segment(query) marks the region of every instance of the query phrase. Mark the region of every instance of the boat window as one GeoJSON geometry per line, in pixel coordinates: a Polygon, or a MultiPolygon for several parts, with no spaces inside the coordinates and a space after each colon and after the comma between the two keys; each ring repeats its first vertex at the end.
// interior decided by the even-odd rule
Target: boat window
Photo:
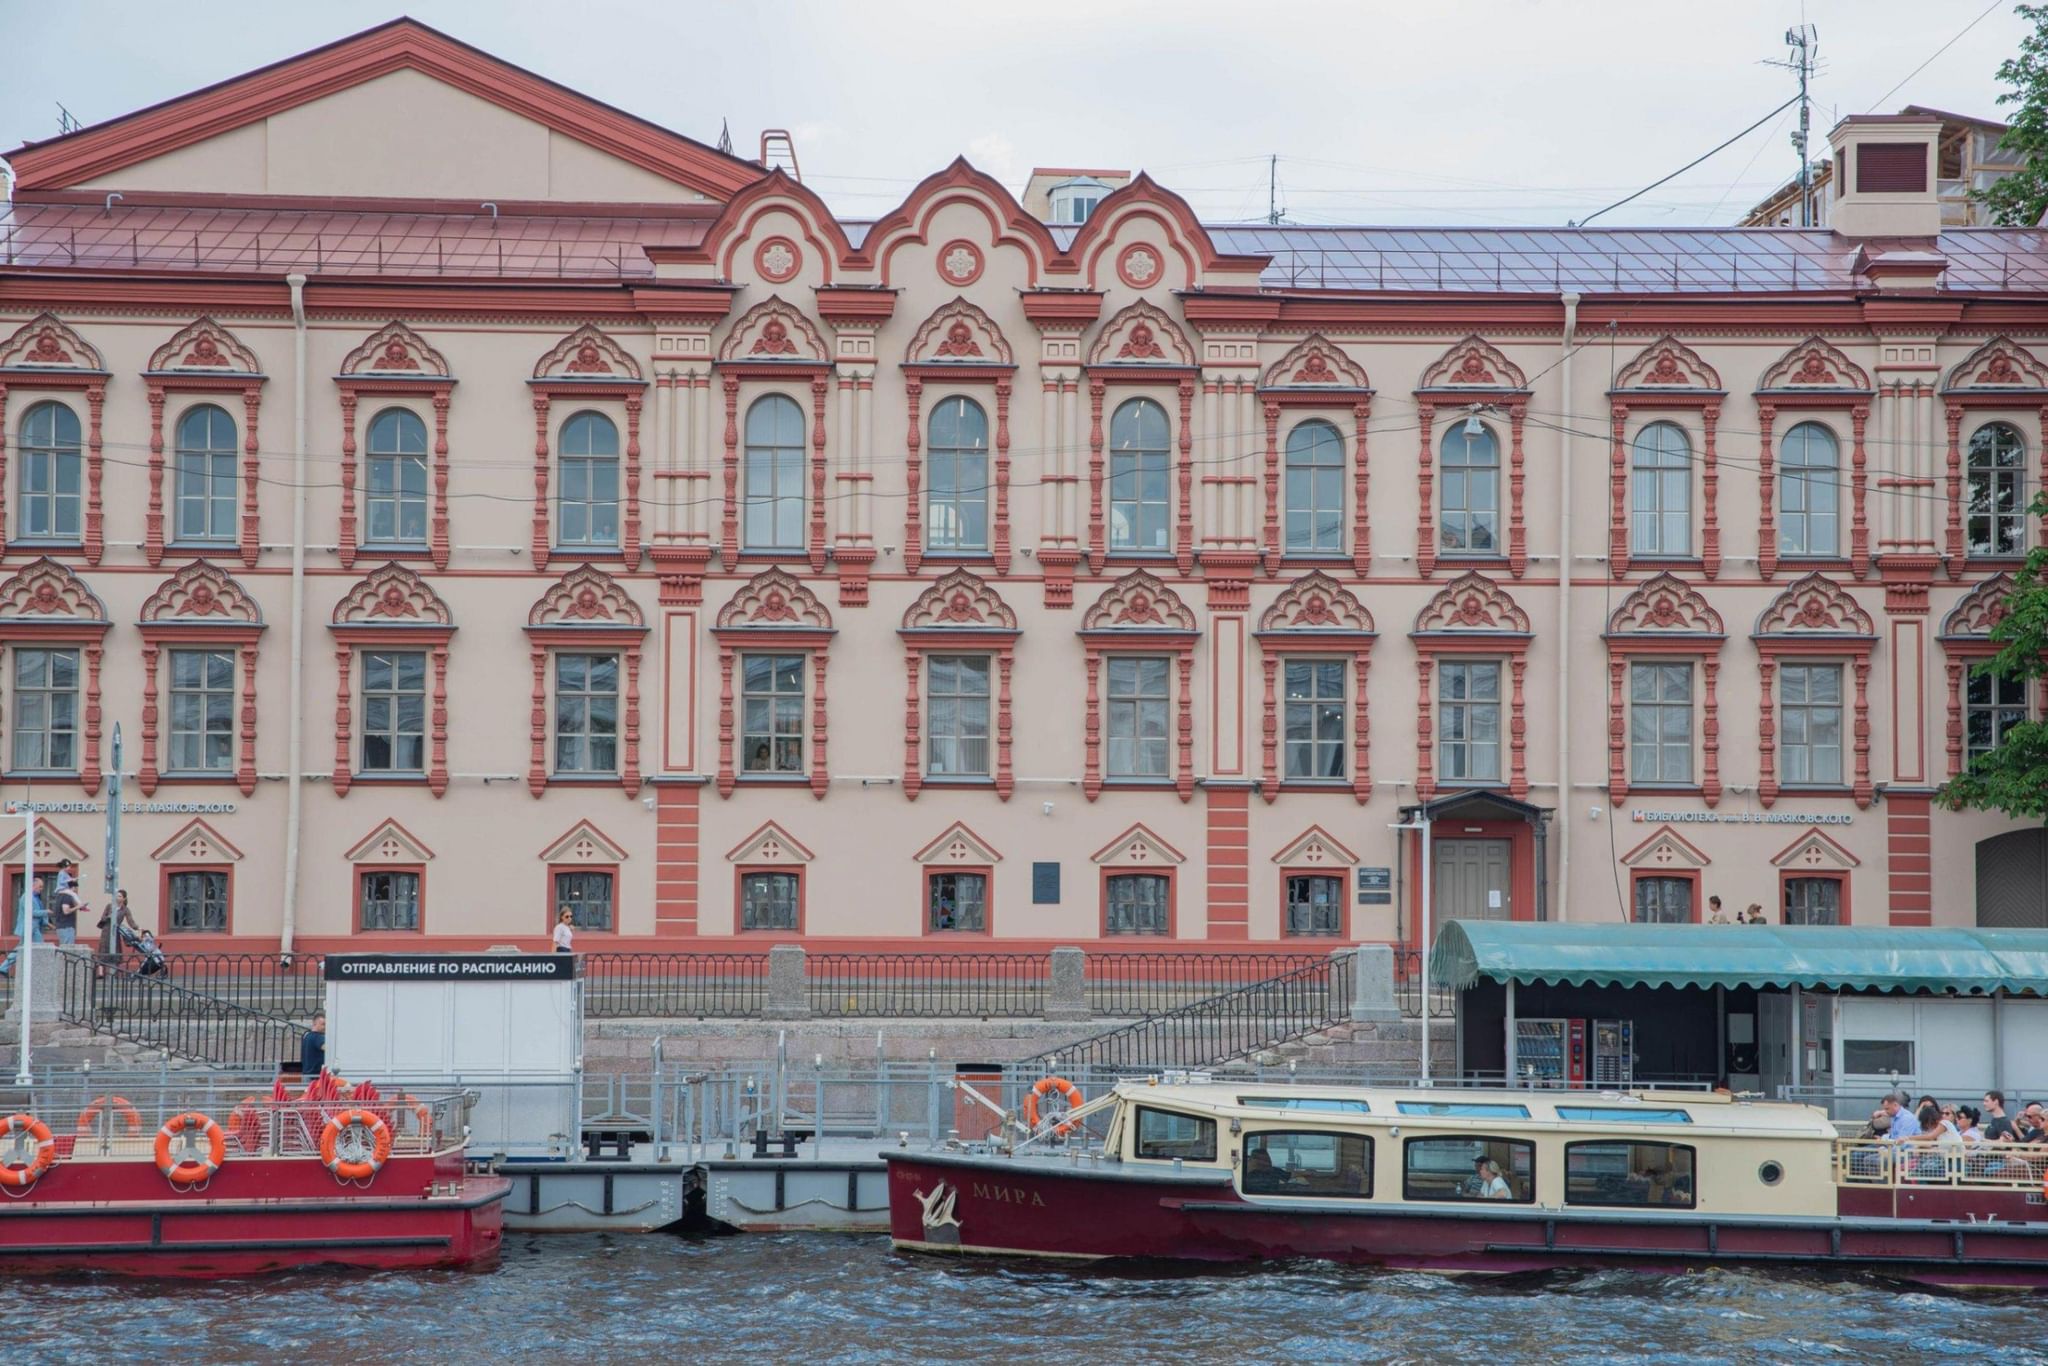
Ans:
{"type": "Polygon", "coordinates": [[[1258,1097],[1240,1096],[1237,1101],[1241,1106],[1302,1111],[1362,1114],[1371,1112],[1367,1101],[1311,1097],[1313,1096],[1258,1097]]]}
{"type": "Polygon", "coordinates": [[[1402,1101],[1397,1103],[1398,1112],[1410,1115],[1447,1117],[1530,1118],[1530,1112],[1524,1105],[1507,1103],[1402,1101]]]}
{"type": "Polygon", "coordinates": [[[1196,1161],[1213,1161],[1216,1156],[1216,1124],[1214,1120],[1140,1107],[1137,1112],[1136,1157],[1143,1159],[1182,1159],[1196,1161]]]}
{"type": "Polygon", "coordinates": [[[1586,1106],[1576,1107],[1559,1105],[1555,1111],[1560,1120],[1574,1122],[1612,1122],[1658,1124],[1691,1124],[1693,1118],[1684,1110],[1654,1109],[1632,1106],[1586,1106]]]}
{"type": "Polygon", "coordinates": [[[1580,1205],[1693,1208],[1696,1202],[1695,1149],[1689,1146],[1617,1141],[1566,1144],[1566,1203],[1580,1205]]]}
{"type": "Polygon", "coordinates": [[[1362,1135],[1331,1132],[1297,1132],[1275,1131],[1248,1134],[1245,1139],[1241,1185],[1246,1194],[1254,1194],[1351,1199],[1370,1198],[1372,1191],[1372,1139],[1362,1135]]]}
{"type": "Polygon", "coordinates": [[[1492,1137],[1442,1137],[1411,1138],[1405,1141],[1403,1199],[1414,1201],[1496,1201],[1530,1203],[1535,1199],[1533,1170],[1534,1142],[1492,1137]]]}

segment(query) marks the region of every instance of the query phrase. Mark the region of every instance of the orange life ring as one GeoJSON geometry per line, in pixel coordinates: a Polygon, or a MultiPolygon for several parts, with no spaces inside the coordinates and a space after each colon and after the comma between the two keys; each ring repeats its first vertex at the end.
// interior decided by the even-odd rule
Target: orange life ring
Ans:
{"type": "Polygon", "coordinates": [[[226,1138],[221,1126],[205,1114],[193,1111],[175,1116],[158,1131],[154,1147],[155,1159],[160,1171],[175,1186],[191,1186],[210,1179],[221,1167],[226,1157],[226,1138]],[[206,1139],[207,1155],[204,1160],[171,1157],[171,1145],[176,1139],[196,1129],[206,1139]]]}
{"type": "Polygon", "coordinates": [[[393,1141],[390,1125],[369,1110],[351,1109],[340,1112],[329,1119],[323,1130],[319,1145],[321,1160],[337,1178],[343,1180],[366,1180],[372,1178],[382,1167],[392,1151],[393,1141]],[[356,1128],[368,1129],[370,1135],[371,1153],[366,1159],[343,1158],[338,1151],[339,1141],[344,1132],[356,1128]]]}
{"type": "Polygon", "coordinates": [[[23,1189],[30,1186],[52,1167],[57,1159],[57,1150],[48,1126],[30,1114],[18,1113],[8,1117],[0,1126],[0,1137],[12,1138],[25,1132],[34,1140],[36,1151],[34,1158],[26,1163],[0,1162],[0,1185],[12,1189],[23,1189]]]}
{"type": "Polygon", "coordinates": [[[124,1097],[116,1095],[103,1095],[93,1099],[78,1115],[75,1128],[78,1134],[90,1134],[95,1132],[100,1115],[109,1108],[120,1117],[130,1135],[139,1134],[142,1130],[142,1119],[136,1107],[124,1097]]]}
{"type": "MultiPolygon", "coordinates": [[[[1040,1080],[1024,1097],[1023,1115],[1028,1127],[1035,1131],[1039,1122],[1039,1100],[1057,1091],[1063,1096],[1070,1110],[1079,1107],[1083,1100],[1081,1089],[1065,1079],[1057,1076],[1049,1076],[1040,1080]]],[[[1062,1137],[1071,1132],[1074,1126],[1071,1122],[1061,1121],[1053,1126],[1053,1132],[1062,1137]]]]}

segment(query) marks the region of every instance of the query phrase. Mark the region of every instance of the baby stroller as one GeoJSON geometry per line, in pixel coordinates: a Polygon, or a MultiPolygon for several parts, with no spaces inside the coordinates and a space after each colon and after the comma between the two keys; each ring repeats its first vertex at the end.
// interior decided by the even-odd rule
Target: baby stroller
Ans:
{"type": "Polygon", "coordinates": [[[118,936],[124,951],[134,951],[141,959],[136,975],[147,977],[167,973],[167,961],[153,934],[145,930],[138,934],[125,925],[117,926],[118,936]]]}

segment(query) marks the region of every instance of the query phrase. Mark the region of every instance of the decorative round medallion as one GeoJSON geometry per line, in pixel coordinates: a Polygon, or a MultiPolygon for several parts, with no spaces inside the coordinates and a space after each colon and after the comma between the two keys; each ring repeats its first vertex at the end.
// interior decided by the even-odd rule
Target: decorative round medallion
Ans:
{"type": "Polygon", "coordinates": [[[973,244],[965,240],[955,240],[946,244],[937,255],[940,273],[951,284],[964,287],[975,282],[982,273],[985,263],[981,251],[973,244]]]}
{"type": "Polygon", "coordinates": [[[757,273],[766,281],[776,284],[784,283],[795,277],[802,265],[802,255],[796,244],[784,237],[772,237],[763,241],[756,249],[754,262],[757,273]]]}
{"type": "Polygon", "coordinates": [[[1146,289],[1158,281],[1162,268],[1161,259],[1154,249],[1144,244],[1134,244],[1126,249],[1119,258],[1117,267],[1119,275],[1125,284],[1134,289],[1146,289]]]}

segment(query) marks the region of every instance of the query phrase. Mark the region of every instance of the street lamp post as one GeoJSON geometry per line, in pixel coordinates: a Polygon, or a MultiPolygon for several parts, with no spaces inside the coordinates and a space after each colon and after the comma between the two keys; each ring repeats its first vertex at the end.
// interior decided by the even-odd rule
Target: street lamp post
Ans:
{"type": "Polygon", "coordinates": [[[1419,1086],[1432,1086],[1430,1046],[1430,1005],[1433,892],[1432,821],[1424,814],[1414,821],[1390,824],[1390,829],[1420,831],[1421,840],[1420,908],[1421,912],[1422,970],[1419,994],[1421,1030],[1421,1056],[1419,1086]]]}
{"type": "Polygon", "coordinates": [[[25,803],[7,802],[3,815],[25,821],[22,895],[13,908],[17,916],[18,950],[21,967],[19,1003],[20,1031],[18,1066],[15,1083],[23,1088],[32,1085],[31,1052],[34,950],[41,942],[38,923],[30,909],[34,897],[36,821],[35,809],[25,803]]]}

